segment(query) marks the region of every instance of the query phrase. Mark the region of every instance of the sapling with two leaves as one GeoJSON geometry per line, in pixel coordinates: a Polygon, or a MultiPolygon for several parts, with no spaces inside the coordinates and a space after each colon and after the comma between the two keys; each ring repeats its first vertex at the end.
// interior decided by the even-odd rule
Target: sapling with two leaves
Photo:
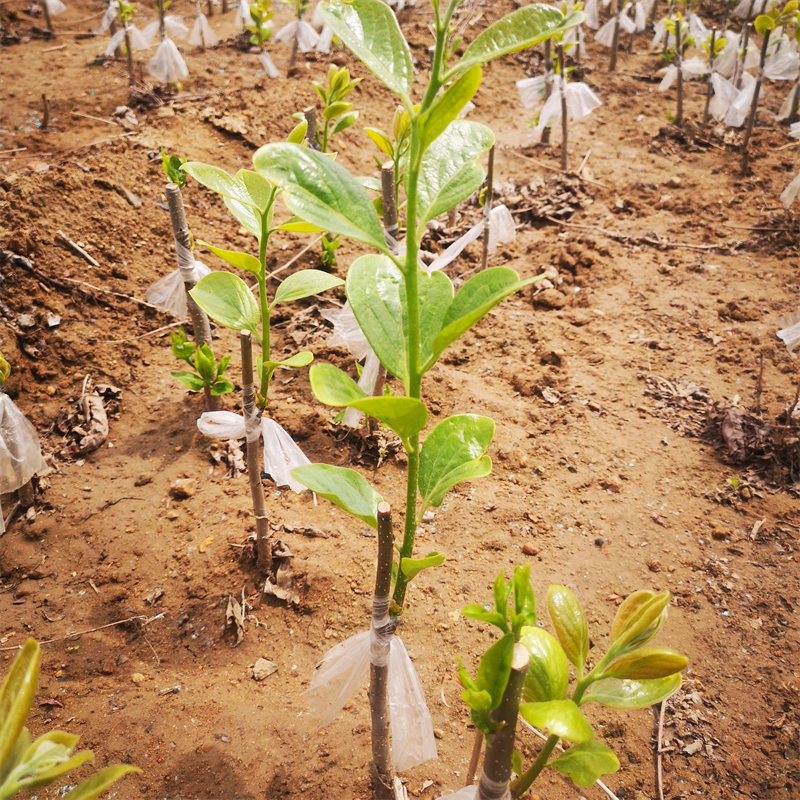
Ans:
{"type": "Polygon", "coordinates": [[[535,601],[527,566],[515,568],[513,578],[506,582],[501,572],[494,585],[494,610],[473,604],[462,609],[465,617],[495,626],[502,637],[485,652],[474,681],[459,659],[459,677],[464,687],[462,698],[469,707],[478,735],[486,738],[487,750],[480,782],[451,796],[455,799],[502,797],[513,772],[517,776],[510,786],[511,798],[522,797],[545,769],[555,769],[582,787],[591,786],[600,776],[618,771],[619,761],[610,749],[594,738],[594,730],[581,709],[590,702],[616,709],[640,709],[663,701],[680,688],[687,657],[669,648],[648,646],[666,623],[669,594],[641,590],[630,595],[619,607],[610,632],[608,649],[592,668],[588,667],[590,639],[586,617],[576,597],[564,586],[550,585],[546,602],[556,637],[536,625],[535,601]],[[533,727],[546,729],[549,735],[533,763],[526,768],[514,743],[514,727],[519,714],[533,727]],[[576,681],[570,694],[569,663],[576,669],[576,681]],[[561,740],[570,744],[560,755],[552,757],[561,740]]]}
{"type": "Polygon", "coordinates": [[[276,35],[276,41],[287,43],[291,41],[291,49],[288,70],[290,75],[295,65],[297,50],[299,49],[304,53],[311,51],[320,42],[320,37],[312,25],[303,20],[304,13],[310,4],[307,0],[289,0],[288,5],[294,9],[295,19],[283,26],[276,35]]]}
{"type": "Polygon", "coordinates": [[[244,29],[251,31],[250,42],[258,48],[260,52],[259,58],[266,75],[271,78],[279,77],[278,71],[265,49],[265,45],[272,35],[271,20],[274,14],[270,0],[255,0],[248,8],[248,18],[244,23],[244,29]]]}
{"type": "MultiPolygon", "coordinates": [[[[419,265],[420,240],[428,223],[479,190],[485,175],[477,160],[494,145],[494,134],[485,125],[457,119],[480,85],[483,65],[496,58],[527,48],[572,28],[584,19],[579,10],[565,17],[559,10],[540,4],[524,6],[495,23],[474,38],[457,61],[450,46],[451,22],[460,0],[449,0],[444,9],[434,0],[432,29],[435,37],[430,73],[417,104],[410,99],[414,74],[411,53],[391,9],[380,0],[334,0],[321,6],[325,24],[403,104],[410,128],[402,183],[406,200],[405,254],[397,256],[386,242],[376,209],[357,178],[324,154],[290,143],[265,145],[253,156],[256,170],[283,190],[282,199],[288,209],[317,227],[360,242],[378,252],[359,257],[350,265],[346,287],[347,298],[361,329],[386,370],[403,385],[405,395],[368,397],[350,376],[331,364],[315,364],[309,375],[315,397],[326,405],[358,409],[386,425],[400,438],[408,458],[402,543],[390,565],[394,576],[388,611],[395,620],[403,614],[409,582],[423,569],[444,563],[445,554],[436,552],[415,559],[414,548],[416,527],[427,508],[440,507],[448,490],[463,481],[487,475],[492,467],[486,452],[494,433],[494,421],[484,416],[463,413],[442,420],[423,438],[429,412],[422,398],[423,378],[436,364],[444,350],[508,296],[532,281],[503,266],[487,269],[466,280],[456,294],[452,281],[440,271],[425,272],[419,265]]],[[[307,487],[376,529],[379,497],[366,479],[354,470],[325,463],[296,468],[292,474],[307,487]]],[[[391,760],[376,765],[382,786],[391,784],[391,760]]],[[[393,727],[393,742],[402,732],[393,727]]]]}

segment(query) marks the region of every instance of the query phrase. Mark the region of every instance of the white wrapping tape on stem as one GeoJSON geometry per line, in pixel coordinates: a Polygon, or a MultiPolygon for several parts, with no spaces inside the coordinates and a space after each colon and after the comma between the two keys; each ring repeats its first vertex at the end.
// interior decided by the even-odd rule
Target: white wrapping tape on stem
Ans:
{"type": "Polygon", "coordinates": [[[497,782],[487,777],[483,771],[479,783],[479,791],[477,796],[489,800],[511,800],[511,795],[508,782],[497,782]]]}
{"type": "Polygon", "coordinates": [[[195,260],[193,252],[182,244],[176,238],[174,242],[176,249],[176,259],[182,278],[185,283],[193,282],[196,283],[203,276],[197,267],[198,263],[202,266],[202,263],[195,260]]]}
{"type": "Polygon", "coordinates": [[[390,619],[388,612],[390,595],[383,597],[374,597],[372,617],[370,628],[370,663],[374,666],[386,666],[389,662],[391,641],[397,625],[390,619]]]}
{"type": "Polygon", "coordinates": [[[246,440],[249,444],[258,441],[262,432],[260,420],[260,414],[256,404],[256,392],[254,384],[243,384],[242,390],[243,398],[243,414],[246,440]]]}

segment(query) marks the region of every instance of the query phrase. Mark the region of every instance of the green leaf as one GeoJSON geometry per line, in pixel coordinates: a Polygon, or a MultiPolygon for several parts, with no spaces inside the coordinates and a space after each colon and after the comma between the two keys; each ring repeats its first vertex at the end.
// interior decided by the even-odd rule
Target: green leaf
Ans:
{"type": "Polygon", "coordinates": [[[662,647],[639,648],[613,661],[603,672],[603,676],[640,680],[649,680],[669,677],[682,671],[688,665],[688,659],[683,655],[671,649],[662,647]]]}
{"type": "Polygon", "coordinates": [[[226,327],[239,331],[246,329],[256,336],[260,315],[259,308],[250,290],[243,280],[237,276],[226,272],[213,272],[202,278],[190,292],[193,299],[211,318],[226,327]]]}
{"type": "Polygon", "coordinates": [[[307,120],[303,117],[297,126],[295,126],[289,134],[286,141],[293,144],[302,144],[306,137],[308,126],[307,120]]]}
{"type": "Polygon", "coordinates": [[[312,390],[319,401],[327,405],[338,407],[351,407],[370,415],[387,425],[402,439],[407,450],[411,450],[409,439],[421,431],[427,420],[427,410],[422,402],[415,398],[392,396],[370,397],[345,373],[332,364],[322,363],[312,367],[309,374],[312,390]]]}
{"type": "Polygon", "coordinates": [[[467,198],[480,186],[484,178],[484,171],[474,160],[481,154],[489,150],[494,143],[494,135],[490,128],[482,124],[463,120],[454,120],[438,137],[424,154],[419,175],[418,196],[418,211],[421,227],[440,214],[448,210],[467,198]]]}
{"type": "Polygon", "coordinates": [[[96,773],[91,777],[77,786],[64,796],[63,800],[97,800],[113,783],[126,774],[134,772],[139,773],[143,772],[140,768],[126,764],[117,764],[104,769],[96,773]]]}
{"type": "Polygon", "coordinates": [[[681,673],[677,673],[668,677],[651,680],[634,680],[614,678],[608,678],[602,679],[591,685],[590,692],[581,698],[581,705],[590,702],[596,702],[605,707],[620,709],[635,709],[647,707],[661,702],[673,694],[680,688],[682,681],[681,673]]]}
{"type": "Polygon", "coordinates": [[[270,361],[266,362],[266,365],[273,367],[301,368],[311,363],[314,357],[310,351],[302,351],[282,361],[276,362],[270,361]]]}
{"type": "Polygon", "coordinates": [[[536,606],[535,595],[530,580],[530,563],[523,567],[515,566],[512,584],[514,604],[512,615],[512,620],[514,621],[515,633],[519,634],[519,629],[523,626],[533,626],[536,622],[536,606]]]}
{"type": "Polygon", "coordinates": [[[294,216],[279,226],[276,230],[292,232],[303,232],[301,233],[311,232],[311,233],[324,231],[324,229],[303,220],[299,216],[294,216]]]}
{"type": "Polygon", "coordinates": [[[429,553],[426,557],[420,559],[406,558],[401,559],[400,567],[403,573],[407,576],[409,580],[413,580],[420,572],[427,568],[439,566],[444,563],[446,557],[445,553],[434,552],[429,553]]]}
{"type": "Polygon", "coordinates": [[[192,177],[200,183],[218,194],[249,206],[254,206],[255,204],[249,193],[241,181],[231,176],[220,168],[198,162],[188,162],[183,165],[183,169],[192,177]]]}
{"type": "Polygon", "coordinates": [[[227,197],[223,197],[223,201],[230,212],[248,232],[255,236],[260,241],[262,232],[261,227],[261,220],[257,210],[252,206],[227,197]]]}
{"type": "Polygon", "coordinates": [[[359,115],[359,111],[353,111],[339,117],[334,126],[330,134],[330,137],[341,132],[352,126],[357,120],[359,115]]]}
{"type": "Polygon", "coordinates": [[[504,575],[502,569],[496,579],[493,586],[493,590],[495,603],[495,610],[500,614],[507,615],[508,605],[508,599],[511,592],[511,582],[505,582],[504,575]]]}
{"type": "Polygon", "coordinates": [[[24,726],[34,698],[39,675],[40,661],[40,649],[38,643],[30,637],[16,656],[0,687],[0,765],[4,764],[24,726]]]}
{"type": "Polygon", "coordinates": [[[645,589],[634,593],[627,598],[619,608],[613,624],[609,640],[612,645],[608,652],[618,655],[631,651],[645,644],[658,634],[666,621],[670,594],[666,591],[657,595],[645,589]]]}
{"type": "Polygon", "coordinates": [[[199,375],[205,382],[209,382],[215,377],[216,369],[215,361],[213,353],[208,345],[204,343],[201,347],[197,348],[195,355],[195,367],[199,375]]]}
{"type": "Polygon", "coordinates": [[[365,188],[373,191],[382,192],[382,186],[380,180],[370,176],[362,177],[358,179],[361,185],[365,188]]]}
{"type": "Polygon", "coordinates": [[[366,127],[365,131],[369,137],[378,147],[382,151],[392,159],[394,155],[394,148],[391,140],[388,135],[381,130],[376,128],[366,127]]]}
{"type": "Polygon", "coordinates": [[[591,787],[601,776],[615,773],[619,770],[620,764],[613,752],[604,744],[598,741],[593,740],[585,743],[572,746],[547,765],[570,778],[577,785],[583,787],[591,787]]]}
{"type": "Polygon", "coordinates": [[[759,35],[763,37],[767,30],[772,30],[774,26],[774,21],[769,15],[760,15],[755,18],[754,25],[755,29],[759,35]]]}
{"type": "Polygon", "coordinates": [[[537,627],[526,627],[521,630],[520,642],[529,651],[529,665],[523,689],[523,699],[527,702],[543,702],[566,699],[569,679],[569,670],[566,655],[556,639],[545,631],[537,627]]]}
{"type": "Polygon", "coordinates": [[[494,421],[487,417],[478,415],[457,415],[440,421],[426,438],[420,456],[418,484],[423,510],[431,506],[440,507],[447,491],[459,482],[485,476],[491,471],[491,459],[484,455],[492,440],[495,428],[494,421]]]}
{"type": "Polygon", "coordinates": [[[323,117],[325,121],[329,121],[343,114],[352,108],[352,104],[348,102],[336,102],[328,106],[323,109],[323,117]]]}
{"type": "Polygon", "coordinates": [[[582,743],[591,740],[594,735],[592,728],[576,704],[571,700],[553,700],[544,702],[524,703],[520,705],[519,711],[526,721],[535,727],[547,729],[549,733],[572,742],[582,743]]]}
{"type": "Polygon", "coordinates": [[[215,247],[203,241],[198,240],[198,244],[203,246],[228,263],[236,267],[258,275],[261,268],[259,260],[253,256],[248,254],[234,251],[230,251],[215,247]]]}
{"type": "Polygon", "coordinates": [[[494,59],[535,45],[556,34],[562,34],[584,21],[586,15],[580,11],[573,11],[565,19],[560,11],[546,5],[537,3],[523,7],[502,18],[479,34],[467,48],[461,60],[450,72],[461,72],[494,59]]]}
{"type": "Polygon", "coordinates": [[[205,384],[202,378],[190,372],[172,372],[171,375],[192,391],[197,392],[203,390],[205,384]]]}
{"type": "Polygon", "coordinates": [[[377,530],[377,505],[382,499],[359,473],[351,469],[323,464],[311,464],[297,467],[291,473],[293,478],[313,492],[329,500],[353,516],[361,520],[377,530]]]}
{"type": "Polygon", "coordinates": [[[366,255],[358,258],[351,265],[348,272],[346,288],[347,297],[361,329],[381,362],[389,372],[406,384],[408,380],[407,361],[407,338],[404,334],[402,321],[405,294],[404,279],[400,270],[388,257],[379,255],[366,255]]]}
{"type": "Polygon", "coordinates": [[[380,0],[333,0],[320,6],[324,21],[334,33],[364,64],[383,83],[393,92],[403,97],[408,95],[413,77],[413,67],[410,51],[392,10],[380,0]]]}
{"type": "Polygon", "coordinates": [[[252,203],[263,215],[267,210],[272,204],[275,197],[275,187],[265,178],[256,172],[245,170],[241,170],[237,173],[236,177],[244,186],[247,193],[252,203]]]}
{"type": "Polygon", "coordinates": [[[271,308],[280,303],[290,302],[321,293],[329,289],[344,283],[340,278],[320,270],[306,269],[297,272],[291,275],[279,285],[271,308]]]}
{"type": "Polygon", "coordinates": [[[551,620],[560,644],[572,664],[582,673],[588,655],[589,643],[588,624],[580,604],[570,590],[563,586],[557,585],[551,585],[548,590],[547,601],[551,620]]]}
{"type": "Polygon", "coordinates": [[[506,617],[498,612],[488,610],[482,606],[477,604],[472,604],[465,606],[462,610],[462,614],[467,618],[493,625],[501,629],[504,633],[508,633],[508,626],[506,617]]]}
{"type": "MultiPolygon", "coordinates": [[[[420,361],[424,374],[435,362],[433,344],[436,337],[440,332],[447,312],[453,300],[454,292],[453,284],[447,275],[440,271],[435,271],[429,274],[422,272],[418,274],[418,293],[420,312],[420,361]]],[[[405,305],[405,296],[403,292],[401,299],[404,311],[404,330],[407,337],[407,313],[405,305]]]]}
{"type": "Polygon", "coordinates": [[[471,327],[506,297],[533,281],[535,277],[521,282],[515,270],[504,267],[493,267],[482,271],[468,280],[457,293],[445,316],[440,333],[435,337],[432,345],[434,358],[438,358],[442,351],[471,327]]]}
{"type": "MultiPolygon", "coordinates": [[[[28,777],[15,782],[19,790],[28,790],[50,784],[62,775],[68,773],[87,762],[94,763],[94,757],[92,751],[82,751],[70,757],[68,751],[62,747],[56,746],[51,748],[52,752],[46,755],[44,759],[38,758],[34,762],[28,761],[29,766],[28,777]]],[[[36,747],[36,742],[31,747],[36,747]]]]}
{"type": "Polygon", "coordinates": [[[220,396],[234,391],[235,387],[233,383],[223,376],[215,380],[211,387],[211,396],[220,396]]]}
{"type": "Polygon", "coordinates": [[[295,144],[279,143],[262,146],[255,154],[254,163],[258,172],[283,189],[283,201],[290,211],[322,229],[351,238],[369,245],[385,253],[387,249],[380,222],[369,197],[359,183],[346,169],[324,154],[295,144]]]}
{"type": "Polygon", "coordinates": [[[476,684],[479,690],[489,692],[492,700],[489,711],[496,709],[501,702],[509,677],[513,660],[514,640],[513,634],[507,633],[488,649],[481,660],[476,678],[476,684]]]}
{"type": "MultiPolygon", "coordinates": [[[[431,107],[425,114],[420,116],[419,125],[421,132],[421,147],[424,151],[445,131],[476,93],[480,85],[482,77],[482,69],[476,65],[462,75],[435,100],[431,107]]],[[[385,151],[391,156],[393,152],[385,151]]]]}

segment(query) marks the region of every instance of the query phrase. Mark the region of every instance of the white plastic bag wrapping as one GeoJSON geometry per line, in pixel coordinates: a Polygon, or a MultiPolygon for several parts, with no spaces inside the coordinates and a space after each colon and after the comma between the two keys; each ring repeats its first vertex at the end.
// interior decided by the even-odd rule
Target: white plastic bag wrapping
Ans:
{"type": "Polygon", "coordinates": [[[725,78],[715,71],[711,77],[713,93],[709,106],[709,113],[717,120],[723,120],[725,117],[736,94],[736,90],[733,85],[731,80],[725,78]]]}
{"type": "Polygon", "coordinates": [[[313,713],[323,717],[320,727],[328,725],[362,684],[369,670],[370,663],[380,664],[385,656],[386,639],[389,639],[389,661],[388,688],[391,723],[391,744],[394,767],[399,773],[437,757],[437,753],[430,714],[414,667],[401,640],[395,635],[380,633],[385,627],[373,618],[370,630],[356,634],[327,651],[312,677],[310,688],[303,694],[313,713]]]}
{"type": "Polygon", "coordinates": [[[615,25],[615,17],[612,17],[600,28],[595,36],[595,41],[599,44],[608,48],[611,48],[613,44],[613,37],[615,25]]]}
{"type": "MultiPolygon", "coordinates": [[[[246,25],[251,25],[253,22],[249,10],[249,4],[248,0],[239,0],[239,4],[237,10],[234,21],[237,28],[242,28],[246,25]]],[[[271,28],[271,21],[267,23],[271,28]]]]}
{"type": "MultiPolygon", "coordinates": [[[[252,418],[249,433],[243,416],[229,411],[203,412],[196,424],[201,433],[212,438],[229,439],[237,439],[246,436],[250,444],[263,436],[264,444],[264,468],[278,486],[287,486],[298,494],[306,490],[305,486],[291,478],[291,471],[296,467],[311,463],[289,434],[275,421],[266,417],[262,417],[259,424],[257,414],[252,418]]],[[[252,385],[249,390],[254,393],[252,385]]]]}
{"type": "Polygon", "coordinates": [[[212,29],[206,17],[203,13],[199,13],[194,23],[188,39],[188,44],[195,46],[206,47],[212,47],[216,46],[218,42],[218,38],[212,29]]]}
{"type": "MultiPolygon", "coordinates": [[[[146,300],[161,311],[169,314],[181,321],[186,320],[188,312],[184,282],[184,276],[179,268],[157,282],[148,289],[145,295],[146,300]]],[[[200,261],[193,261],[192,270],[189,274],[189,278],[196,282],[212,271],[200,261]]]]}
{"type": "Polygon", "coordinates": [[[644,6],[641,2],[636,2],[634,5],[634,20],[636,32],[642,32],[646,30],[647,22],[647,13],[644,6]]]}
{"type": "Polygon", "coordinates": [[[764,78],[771,80],[796,80],[800,71],[800,57],[796,52],[792,52],[788,47],[765,59],[764,78]]]}
{"type": "Polygon", "coordinates": [[[322,0],[315,5],[315,7],[311,19],[311,25],[316,29],[321,30],[325,25],[323,17],[321,11],[321,4],[322,0]]]}
{"type": "Polygon", "coordinates": [[[674,46],[675,42],[675,37],[674,33],[668,31],[664,23],[664,19],[656,23],[654,30],[655,34],[650,46],[650,50],[654,51],[663,45],[665,37],[666,39],[668,48],[674,46]]]}
{"type": "Polygon", "coordinates": [[[295,19],[286,24],[279,30],[275,36],[276,41],[290,43],[297,37],[297,44],[301,52],[306,53],[314,49],[319,42],[320,36],[314,29],[312,25],[302,20],[295,19]]]}
{"type": "MultiPolygon", "coordinates": [[[[567,83],[566,89],[567,111],[569,119],[575,121],[583,118],[602,105],[602,102],[586,84],[581,82],[567,83]]],[[[539,121],[533,132],[534,141],[539,141],[544,130],[547,125],[561,118],[561,113],[560,76],[555,76],[554,81],[553,92],[540,113],[539,121]]]]}
{"type": "Polygon", "coordinates": [[[105,31],[109,29],[112,22],[116,19],[119,8],[118,0],[110,0],[101,21],[100,31],[105,31]]]}
{"type": "Polygon", "coordinates": [[[529,109],[538,105],[543,100],[545,89],[545,75],[540,75],[517,81],[515,85],[518,90],[523,107],[529,109]]]}
{"type": "MultiPolygon", "coordinates": [[[[682,62],[681,67],[681,71],[684,82],[708,73],[708,65],[698,57],[695,56],[682,62]]],[[[674,84],[677,78],[678,70],[676,65],[670,64],[658,89],[659,92],[665,92],[674,84]]]]}
{"type": "MultiPolygon", "coordinates": [[[[168,35],[178,39],[185,37],[189,34],[189,29],[184,25],[182,16],[166,15],[164,19],[165,30],[168,35]]],[[[142,32],[148,43],[148,47],[151,46],[157,32],[160,32],[160,21],[156,19],[145,27],[142,32]]]]}
{"type": "Polygon", "coordinates": [[[584,12],[586,15],[586,25],[593,30],[598,30],[600,26],[598,8],[598,0],[588,0],[584,8],[584,12]]]}
{"type": "Polygon", "coordinates": [[[714,59],[714,69],[726,78],[732,77],[736,68],[739,50],[739,35],[731,31],[726,31],[724,35],[726,43],[719,55],[714,59]]]}
{"type": "Polygon", "coordinates": [[[742,0],[735,8],[733,12],[735,16],[743,20],[747,18],[754,18],[764,13],[768,9],[770,0],[742,0]],[[750,9],[752,3],[752,11],[750,9]]]}
{"type": "Polygon", "coordinates": [[[578,25],[567,32],[564,36],[563,41],[565,45],[577,43],[583,52],[585,52],[584,43],[584,33],[582,25],[578,25]]]}
{"type": "MultiPolygon", "coordinates": [[[[777,320],[778,324],[784,326],[782,329],[778,330],[777,335],[785,344],[792,358],[796,358],[794,350],[800,347],[800,310],[777,320]]],[[[800,179],[800,175],[792,182],[797,183],[800,179]]],[[[794,190],[796,195],[799,187],[794,190]]]]}
{"type": "MultiPolygon", "coordinates": [[[[134,25],[128,25],[127,30],[129,34],[131,48],[134,52],[150,48],[150,41],[134,25]]],[[[118,47],[125,44],[125,28],[121,28],[109,40],[105,53],[106,56],[112,56],[118,47]]]]}
{"type": "Polygon", "coordinates": [[[159,45],[154,55],[146,65],[147,71],[158,81],[162,83],[175,83],[184,80],[188,77],[188,69],[177,47],[171,39],[166,38],[159,45]]]}
{"type": "MultiPolygon", "coordinates": [[[[370,346],[353,313],[348,300],[342,309],[325,309],[321,311],[322,316],[334,325],[333,333],[328,340],[328,344],[333,347],[344,346],[357,361],[365,360],[364,367],[357,385],[367,394],[371,396],[375,388],[380,368],[380,361],[370,346]]],[[[342,423],[354,429],[359,426],[363,417],[363,412],[348,407],[345,412],[342,423]]]]}
{"type": "Polygon", "coordinates": [[[316,51],[326,54],[330,53],[331,46],[334,35],[333,30],[325,24],[319,36],[319,40],[316,46],[316,51]]]}
{"type": "MultiPolygon", "coordinates": [[[[752,79],[746,84],[743,81],[743,88],[737,92],[731,103],[727,113],[724,119],[725,124],[735,127],[741,127],[745,122],[750,111],[757,84],[756,80],[749,76],[752,79]]],[[[762,96],[764,88],[762,84],[761,91],[762,96]]]]}
{"type": "Polygon", "coordinates": [[[788,209],[800,192],[800,172],[788,185],[783,192],[780,197],[781,202],[785,205],[783,206],[788,209]]]}
{"type": "Polygon", "coordinates": [[[796,83],[787,95],[780,107],[776,120],[780,122],[789,118],[791,114],[794,99],[800,89],[796,83]]]}
{"type": "Polygon", "coordinates": [[[691,13],[689,16],[689,32],[696,37],[697,40],[706,38],[709,34],[709,30],[705,25],[697,14],[691,13]]]}
{"type": "Polygon", "coordinates": [[[789,135],[791,138],[800,139],[800,122],[794,122],[789,127],[789,135]]]}
{"type": "Polygon", "coordinates": [[[637,29],[635,22],[625,13],[620,14],[620,32],[624,32],[629,34],[633,34],[637,29]]]}
{"type": "Polygon", "coordinates": [[[34,475],[47,469],[41,450],[38,434],[32,424],[17,407],[8,395],[0,389],[0,495],[15,491],[29,482],[34,475]]]}
{"type": "Polygon", "coordinates": [[[280,77],[280,73],[272,61],[268,53],[262,51],[259,57],[262,66],[267,76],[272,79],[280,77]]]}
{"type": "Polygon", "coordinates": [[[54,16],[63,13],[66,9],[65,4],[59,0],[44,0],[47,6],[48,11],[51,16],[54,16]]]}

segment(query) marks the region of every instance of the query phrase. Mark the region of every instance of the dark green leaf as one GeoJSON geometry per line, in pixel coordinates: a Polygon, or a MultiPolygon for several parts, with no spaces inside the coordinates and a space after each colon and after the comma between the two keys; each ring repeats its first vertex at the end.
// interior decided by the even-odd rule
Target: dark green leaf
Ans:
{"type": "Polygon", "coordinates": [[[221,377],[216,379],[216,380],[211,387],[211,396],[220,396],[232,392],[235,388],[234,384],[224,377],[221,377]]]}
{"type": "Polygon", "coordinates": [[[480,662],[476,682],[478,689],[489,692],[492,702],[489,710],[494,710],[499,706],[507,685],[513,660],[514,640],[513,634],[507,633],[487,650],[480,662]]]}
{"type": "Polygon", "coordinates": [[[290,302],[321,293],[329,289],[344,283],[340,278],[320,270],[306,269],[292,274],[281,283],[276,292],[271,308],[280,303],[290,302]]]}
{"type": "Polygon", "coordinates": [[[506,617],[498,612],[488,610],[482,606],[477,604],[471,604],[466,606],[462,609],[462,613],[466,618],[491,624],[501,629],[504,633],[508,633],[508,626],[506,617]]]}
{"type": "MultiPolygon", "coordinates": [[[[419,124],[421,132],[421,146],[423,151],[427,149],[447,128],[449,124],[455,120],[468,102],[472,99],[481,83],[482,73],[480,66],[475,66],[462,75],[436,99],[429,110],[420,117],[419,124]]],[[[385,151],[391,156],[393,152],[385,151]]],[[[377,140],[371,136],[377,145],[377,140]]]]}
{"type": "Polygon", "coordinates": [[[192,391],[196,392],[204,390],[204,380],[199,376],[193,373],[187,372],[172,372],[171,375],[192,391]]]}
{"type": "Polygon", "coordinates": [[[236,330],[248,330],[256,336],[261,313],[258,306],[248,287],[241,278],[226,272],[213,272],[202,278],[190,292],[193,299],[210,317],[224,326],[236,330]]]}

